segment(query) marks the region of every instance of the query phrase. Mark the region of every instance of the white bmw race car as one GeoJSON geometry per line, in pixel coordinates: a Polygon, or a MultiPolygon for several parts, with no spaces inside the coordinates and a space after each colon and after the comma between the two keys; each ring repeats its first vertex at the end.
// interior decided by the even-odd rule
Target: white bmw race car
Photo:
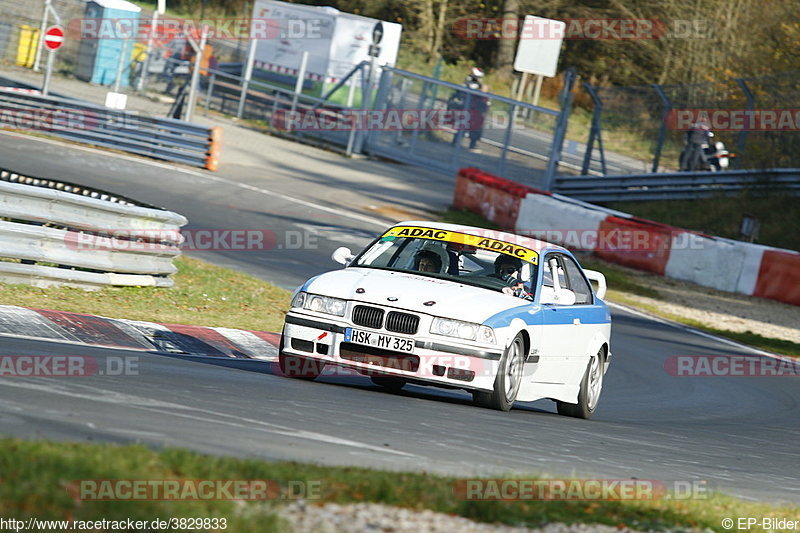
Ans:
{"type": "Polygon", "coordinates": [[[355,257],[348,248],[338,248],[332,258],[347,267],[312,278],[296,290],[285,320],[279,355],[281,372],[290,377],[315,379],[327,364],[350,368],[369,376],[376,384],[396,390],[408,383],[466,389],[478,405],[507,411],[515,401],[554,400],[560,414],[588,419],[595,411],[611,356],[610,344],[611,314],[602,299],[606,289],[605,277],[596,271],[584,271],[568,250],[545,242],[508,233],[465,226],[431,222],[401,222],[387,230],[355,257]],[[589,280],[599,284],[596,293],[589,280]]]}

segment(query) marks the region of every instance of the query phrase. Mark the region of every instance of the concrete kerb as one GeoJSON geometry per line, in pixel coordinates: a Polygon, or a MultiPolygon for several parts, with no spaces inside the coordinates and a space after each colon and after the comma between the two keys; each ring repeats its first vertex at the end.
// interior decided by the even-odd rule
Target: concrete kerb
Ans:
{"type": "Polygon", "coordinates": [[[51,341],[98,347],[207,357],[252,359],[268,362],[277,362],[280,334],[268,332],[197,326],[188,326],[109,318],[85,314],[11,306],[0,306],[0,334],[13,337],[51,341]]]}

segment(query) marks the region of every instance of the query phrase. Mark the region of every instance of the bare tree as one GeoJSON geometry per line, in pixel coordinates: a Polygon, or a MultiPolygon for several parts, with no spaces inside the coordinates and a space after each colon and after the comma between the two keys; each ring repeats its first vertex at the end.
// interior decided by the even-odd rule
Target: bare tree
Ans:
{"type": "Polygon", "coordinates": [[[519,32],[520,8],[518,0],[504,0],[502,14],[502,28],[506,31],[501,31],[500,39],[498,43],[495,67],[500,78],[511,79],[513,72],[513,65],[516,49],[517,37],[519,32]],[[509,32],[510,28],[514,30],[509,32]]]}

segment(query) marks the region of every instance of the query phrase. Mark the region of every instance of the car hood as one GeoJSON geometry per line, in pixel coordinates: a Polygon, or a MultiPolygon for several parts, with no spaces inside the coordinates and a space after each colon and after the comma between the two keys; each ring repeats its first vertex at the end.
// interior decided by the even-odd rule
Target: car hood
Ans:
{"type": "Polygon", "coordinates": [[[303,289],[308,292],[402,309],[433,315],[480,323],[499,312],[527,304],[524,300],[497,292],[473,286],[415,274],[408,272],[400,272],[366,268],[350,267],[342,270],[325,273],[307,282],[303,289]],[[424,305],[425,302],[436,302],[431,305],[424,305]],[[356,289],[364,289],[357,294],[356,289]]]}

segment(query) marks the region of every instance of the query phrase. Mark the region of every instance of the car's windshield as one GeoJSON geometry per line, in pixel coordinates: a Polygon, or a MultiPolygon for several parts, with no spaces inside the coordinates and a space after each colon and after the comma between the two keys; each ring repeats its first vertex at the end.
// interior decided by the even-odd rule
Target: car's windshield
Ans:
{"type": "Polygon", "coordinates": [[[391,229],[358,256],[350,266],[367,267],[409,272],[453,281],[532,298],[533,293],[532,282],[536,277],[538,255],[535,251],[520,245],[485,236],[428,228],[398,226],[391,229]]]}

